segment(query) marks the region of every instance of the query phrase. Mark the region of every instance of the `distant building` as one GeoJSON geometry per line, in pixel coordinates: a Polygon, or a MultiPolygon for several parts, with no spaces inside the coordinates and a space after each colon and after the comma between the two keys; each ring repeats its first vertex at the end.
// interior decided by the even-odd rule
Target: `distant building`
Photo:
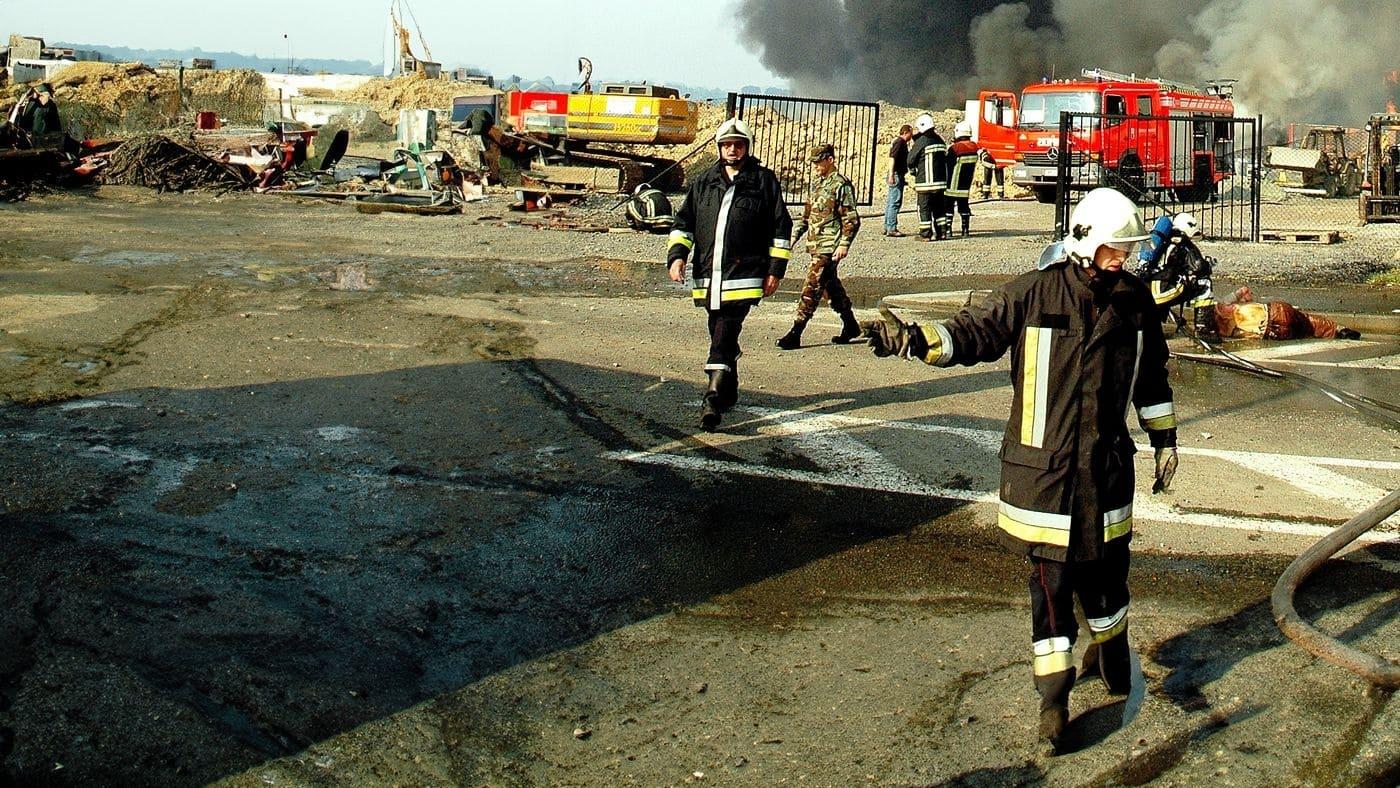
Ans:
{"type": "Polygon", "coordinates": [[[184,62],[180,59],[158,59],[156,66],[157,69],[170,70],[175,70],[181,68],[184,62]]]}
{"type": "Polygon", "coordinates": [[[11,34],[9,38],[9,57],[11,61],[20,59],[33,60],[43,59],[44,42],[42,38],[26,36],[19,34],[11,34]]]}
{"type": "Polygon", "coordinates": [[[491,87],[495,87],[495,82],[493,77],[476,71],[471,69],[459,67],[453,70],[450,77],[453,81],[471,84],[476,84],[491,87]]]}
{"type": "Polygon", "coordinates": [[[190,68],[197,70],[215,70],[215,62],[213,59],[203,58],[192,58],[190,68]]]}

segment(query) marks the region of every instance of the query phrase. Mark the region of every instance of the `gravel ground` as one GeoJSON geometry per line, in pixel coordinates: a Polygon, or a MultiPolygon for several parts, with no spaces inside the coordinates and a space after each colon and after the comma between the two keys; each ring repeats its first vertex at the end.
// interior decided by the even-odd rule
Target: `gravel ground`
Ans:
{"type": "MultiPolygon", "coordinates": [[[[899,228],[912,237],[898,239],[882,238],[879,206],[862,209],[864,227],[851,257],[842,265],[842,276],[885,279],[981,275],[1013,275],[1027,270],[1050,240],[1054,219],[1054,207],[1030,201],[990,201],[973,205],[972,238],[925,245],[913,237],[917,223],[912,192],[908,193],[899,228]]],[[[1348,200],[1317,201],[1307,207],[1295,202],[1263,207],[1263,222],[1266,228],[1336,229],[1341,232],[1341,243],[1329,245],[1202,242],[1204,252],[1221,260],[1220,273],[1234,281],[1322,284],[1364,282],[1375,273],[1400,265],[1400,224],[1356,226],[1354,202],[1348,200]]],[[[597,196],[581,207],[567,207],[555,213],[563,220],[612,227],[620,232],[579,235],[576,243],[560,244],[551,235],[530,255],[569,255],[579,253],[638,260],[659,260],[665,255],[663,239],[627,233],[621,210],[610,210],[617,198],[597,196]]],[[[543,221],[542,214],[522,215],[504,211],[505,195],[468,208],[466,218],[484,226],[483,216],[500,216],[503,221],[543,221]]],[[[496,247],[505,228],[485,226],[478,242],[496,247]]]]}

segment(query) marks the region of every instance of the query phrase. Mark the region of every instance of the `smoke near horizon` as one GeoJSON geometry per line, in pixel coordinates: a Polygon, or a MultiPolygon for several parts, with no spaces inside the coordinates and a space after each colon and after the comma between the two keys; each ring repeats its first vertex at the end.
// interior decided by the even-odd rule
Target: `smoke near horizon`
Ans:
{"type": "Polygon", "coordinates": [[[933,108],[960,107],[964,98],[986,87],[1016,90],[1047,77],[1077,76],[1082,68],[1098,68],[1199,84],[1218,78],[1237,79],[1236,102],[1241,114],[1263,114],[1269,122],[1315,122],[1360,126],[1371,113],[1384,111],[1390,94],[1384,76],[1400,66],[1400,3],[1395,0],[1122,0],[1107,9],[1101,0],[737,0],[741,40],[756,49],[765,67],[790,80],[798,94],[835,98],[878,99],[933,108]]]}

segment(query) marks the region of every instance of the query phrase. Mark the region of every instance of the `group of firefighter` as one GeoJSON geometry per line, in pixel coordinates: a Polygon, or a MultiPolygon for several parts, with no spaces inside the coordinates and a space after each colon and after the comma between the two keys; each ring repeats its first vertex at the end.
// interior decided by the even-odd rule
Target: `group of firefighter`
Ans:
{"type": "MultiPolygon", "coordinates": [[[[936,129],[933,117],[926,112],[915,118],[906,154],[908,173],[912,175],[918,210],[918,239],[926,241],[951,238],[954,211],[958,213],[961,221],[960,236],[967,237],[970,232],[971,209],[969,200],[978,171],[988,160],[987,154],[972,138],[972,125],[964,120],[955,126],[953,145],[947,145],[936,129]]],[[[900,161],[892,162],[892,189],[902,186],[903,174],[898,172],[900,161]]],[[[886,235],[897,236],[901,234],[891,226],[891,218],[887,212],[886,235]]]]}

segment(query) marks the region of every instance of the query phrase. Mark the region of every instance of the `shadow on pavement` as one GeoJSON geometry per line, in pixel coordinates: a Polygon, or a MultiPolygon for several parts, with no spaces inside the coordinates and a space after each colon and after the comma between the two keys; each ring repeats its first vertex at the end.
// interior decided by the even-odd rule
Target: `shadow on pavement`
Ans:
{"type": "MultiPolygon", "coordinates": [[[[515,360],[412,368],[379,374],[200,390],[141,389],[58,405],[0,410],[7,450],[0,460],[0,523],[7,541],[0,565],[0,659],[0,782],[198,784],[242,770],[518,664],[642,619],[762,580],[829,554],[933,520],[961,504],[913,496],[811,486],[752,477],[714,478],[598,459],[603,451],[644,449],[613,423],[625,419],[650,442],[688,436],[698,392],[690,384],[668,383],[636,409],[623,394],[646,390],[656,379],[565,362],[515,360]]],[[[863,405],[912,401],[942,393],[1003,385],[1004,372],[833,395],[863,405]]],[[[745,397],[748,403],[796,409],[803,404],[778,396],[745,397]]],[[[999,420],[959,420],[959,427],[997,428],[999,420]]]]}

